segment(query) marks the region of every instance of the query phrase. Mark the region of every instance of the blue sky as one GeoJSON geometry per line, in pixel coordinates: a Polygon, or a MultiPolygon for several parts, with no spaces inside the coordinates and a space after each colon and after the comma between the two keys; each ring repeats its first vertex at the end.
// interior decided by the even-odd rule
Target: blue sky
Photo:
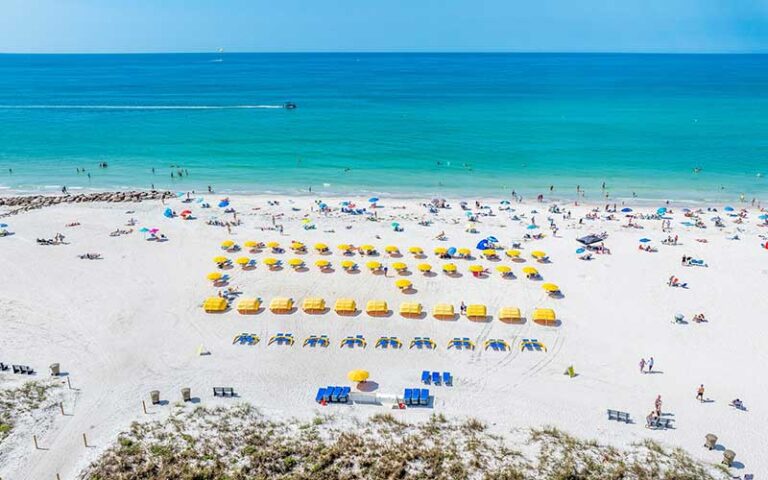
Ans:
{"type": "Polygon", "coordinates": [[[0,52],[188,52],[213,51],[220,47],[230,51],[595,51],[630,52],[768,52],[768,0],[340,0],[3,0],[0,4],[0,52]]]}

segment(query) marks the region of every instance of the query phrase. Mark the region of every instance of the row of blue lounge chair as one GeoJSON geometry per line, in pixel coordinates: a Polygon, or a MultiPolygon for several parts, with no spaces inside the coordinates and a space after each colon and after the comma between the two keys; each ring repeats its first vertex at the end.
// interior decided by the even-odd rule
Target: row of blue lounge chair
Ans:
{"type": "Polygon", "coordinates": [[[426,406],[429,405],[429,397],[430,399],[429,389],[412,388],[406,388],[404,391],[403,400],[405,405],[409,405],[413,406],[418,405],[426,406]]]}
{"type": "Polygon", "coordinates": [[[338,386],[319,387],[315,400],[318,403],[349,403],[349,396],[351,388],[347,386],[344,387],[338,386]]]}
{"type": "Polygon", "coordinates": [[[432,384],[437,386],[442,384],[446,386],[452,386],[453,382],[452,375],[448,372],[443,372],[441,378],[440,372],[432,372],[426,370],[422,371],[421,379],[422,383],[428,385],[432,384]]]}

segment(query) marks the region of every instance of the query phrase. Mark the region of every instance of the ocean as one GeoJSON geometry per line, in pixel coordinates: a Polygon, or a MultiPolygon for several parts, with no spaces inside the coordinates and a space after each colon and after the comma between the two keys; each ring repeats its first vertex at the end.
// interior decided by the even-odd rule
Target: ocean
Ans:
{"type": "Polygon", "coordinates": [[[206,54],[110,55],[0,55],[0,187],[6,191],[48,191],[90,189],[156,188],[177,191],[204,190],[210,185],[218,192],[247,193],[369,193],[379,195],[508,197],[513,190],[526,196],[542,194],[573,198],[577,185],[596,201],[606,193],[614,198],[693,200],[731,200],[764,196],[768,191],[768,55],[492,54],[260,54],[216,53],[206,54]],[[297,109],[281,108],[286,101],[296,103],[297,109]]]}

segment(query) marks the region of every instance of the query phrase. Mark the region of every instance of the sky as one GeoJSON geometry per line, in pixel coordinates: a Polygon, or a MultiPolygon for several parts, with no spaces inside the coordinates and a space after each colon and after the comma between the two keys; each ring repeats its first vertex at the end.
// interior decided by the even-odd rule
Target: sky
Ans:
{"type": "Polygon", "coordinates": [[[0,53],[209,52],[221,48],[231,52],[371,51],[597,52],[730,53],[768,53],[768,0],[222,0],[1,0],[0,5],[0,53]]]}

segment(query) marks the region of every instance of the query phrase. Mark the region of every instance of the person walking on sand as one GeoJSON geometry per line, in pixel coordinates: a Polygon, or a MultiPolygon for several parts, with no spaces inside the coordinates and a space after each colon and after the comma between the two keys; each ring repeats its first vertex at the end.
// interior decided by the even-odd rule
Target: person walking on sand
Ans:
{"type": "Polygon", "coordinates": [[[658,395],[655,401],[655,411],[658,416],[661,416],[662,410],[662,400],[660,395],[658,395]]]}
{"type": "Polygon", "coordinates": [[[696,399],[703,403],[704,400],[704,390],[705,392],[704,386],[705,385],[701,384],[697,391],[696,399]]]}
{"type": "Polygon", "coordinates": [[[648,373],[652,373],[652,369],[654,365],[654,358],[651,356],[648,361],[647,363],[648,369],[648,373]]]}
{"type": "Polygon", "coordinates": [[[645,373],[644,369],[646,364],[646,362],[644,358],[641,358],[640,363],[639,361],[640,371],[641,373],[645,373]]]}

